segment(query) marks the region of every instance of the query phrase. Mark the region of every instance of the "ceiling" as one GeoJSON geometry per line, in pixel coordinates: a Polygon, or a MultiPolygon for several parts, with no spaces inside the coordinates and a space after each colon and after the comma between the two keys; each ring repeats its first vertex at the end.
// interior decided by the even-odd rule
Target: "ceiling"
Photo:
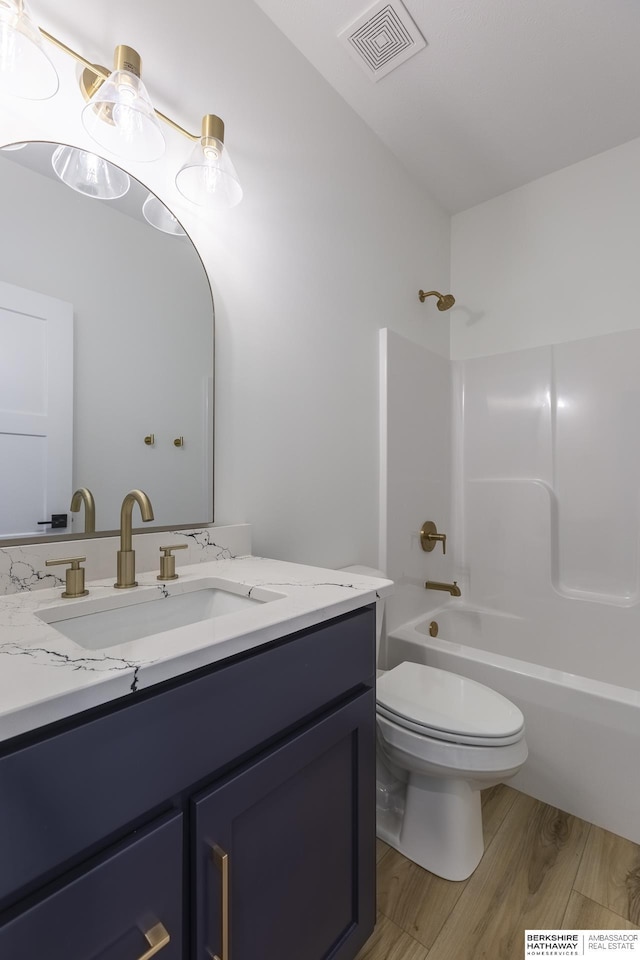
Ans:
{"type": "Polygon", "coordinates": [[[523,184],[640,136],[640,4],[635,0],[405,0],[405,6],[428,45],[375,83],[351,56],[337,35],[374,4],[371,0],[253,0],[389,148],[418,182],[450,212],[463,210],[523,184]]]}

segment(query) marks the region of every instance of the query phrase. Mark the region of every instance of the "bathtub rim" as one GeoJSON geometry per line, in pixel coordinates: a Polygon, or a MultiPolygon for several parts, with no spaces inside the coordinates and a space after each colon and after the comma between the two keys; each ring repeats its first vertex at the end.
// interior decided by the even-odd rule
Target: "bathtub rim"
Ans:
{"type": "Polygon", "coordinates": [[[394,638],[420,644],[437,651],[494,667],[523,676],[539,680],[561,688],[568,688],[572,690],[635,707],[640,707],[640,690],[589,678],[515,658],[473,647],[440,637],[431,637],[428,632],[428,623],[439,615],[467,612],[503,619],[525,620],[522,616],[471,605],[456,605],[444,603],[395,628],[388,631],[386,648],[388,653],[388,641],[394,638]],[[416,628],[419,624],[426,624],[425,633],[416,628]]]}

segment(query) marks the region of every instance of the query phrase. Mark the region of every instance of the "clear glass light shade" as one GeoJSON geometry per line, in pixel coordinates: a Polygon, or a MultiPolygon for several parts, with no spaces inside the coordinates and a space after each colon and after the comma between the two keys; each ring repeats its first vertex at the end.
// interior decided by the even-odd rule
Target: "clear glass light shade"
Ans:
{"type": "Polygon", "coordinates": [[[223,209],[235,206],[242,198],[243,193],[234,167],[224,144],[215,137],[202,138],[176,176],[176,187],[185,198],[198,205],[210,209],[223,209]]]}
{"type": "Polygon", "coordinates": [[[52,165],[56,174],[67,186],[89,197],[106,200],[116,199],[125,195],[129,189],[130,179],[127,173],[103,158],[92,153],[68,146],[60,145],[54,151],[52,157],[52,165]]]}
{"type": "Polygon", "coordinates": [[[59,84],[57,72],[45,51],[43,38],[34,21],[26,0],[0,0],[0,87],[3,91],[22,98],[35,100],[48,99],[56,93],[59,84]]]}
{"type": "Polygon", "coordinates": [[[115,70],[100,87],[82,111],[82,121],[86,130],[95,141],[112,153],[132,161],[154,161],[164,154],[165,143],[161,128],[142,80],[129,70],[115,70]]]}
{"type": "Polygon", "coordinates": [[[165,233],[175,236],[186,236],[185,232],[176,218],[166,206],[153,194],[149,193],[142,207],[143,214],[148,223],[157,229],[165,233]]]}

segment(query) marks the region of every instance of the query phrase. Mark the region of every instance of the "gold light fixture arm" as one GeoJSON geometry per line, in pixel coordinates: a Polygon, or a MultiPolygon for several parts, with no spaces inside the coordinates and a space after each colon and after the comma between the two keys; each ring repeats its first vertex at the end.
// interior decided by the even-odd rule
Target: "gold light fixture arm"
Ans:
{"type": "MultiPolygon", "coordinates": [[[[109,77],[111,72],[105,68],[90,62],[80,54],[45,30],[40,27],[40,33],[50,42],[59,49],[74,59],[82,65],[94,75],[102,81],[106,81],[109,77]]],[[[154,108],[154,111],[157,117],[173,129],[193,142],[201,140],[201,134],[192,134],[173,120],[154,108]]]]}

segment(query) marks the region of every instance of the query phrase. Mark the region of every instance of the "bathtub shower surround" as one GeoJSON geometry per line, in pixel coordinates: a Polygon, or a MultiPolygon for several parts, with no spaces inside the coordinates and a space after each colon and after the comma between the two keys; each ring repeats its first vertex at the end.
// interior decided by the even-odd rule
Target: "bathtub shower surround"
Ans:
{"type": "Polygon", "coordinates": [[[381,525],[379,567],[395,581],[395,592],[387,602],[385,615],[389,629],[418,615],[435,601],[425,593],[425,580],[452,581],[457,571],[453,564],[456,551],[455,531],[452,527],[452,481],[451,458],[452,439],[451,386],[451,364],[449,359],[408,340],[391,330],[381,330],[380,335],[380,429],[381,525]],[[434,521],[438,530],[447,533],[447,556],[439,548],[426,555],[421,546],[420,531],[425,518],[434,521]]]}
{"type": "MultiPolygon", "coordinates": [[[[404,619],[396,606],[388,640],[387,666],[412,659],[463,674],[488,685],[516,703],[525,715],[530,758],[513,783],[517,788],[637,842],[640,838],[640,770],[634,760],[640,746],[640,569],[638,550],[640,530],[640,436],[636,427],[640,402],[640,330],[626,330],[544,346],[456,361],[452,366],[452,439],[453,537],[448,543],[449,576],[460,577],[463,598],[442,603],[440,598],[426,596],[421,609],[406,603],[404,619]],[[430,636],[431,621],[438,622],[437,637],[430,636]]],[[[422,560],[425,578],[435,577],[433,553],[422,560]]],[[[418,415],[407,406],[404,415],[415,422],[418,415]]],[[[399,571],[390,563],[387,574],[395,579],[399,571]]],[[[423,515],[422,497],[412,507],[423,515]]],[[[393,376],[400,378],[404,370],[396,365],[393,376]]],[[[389,460],[390,474],[398,467],[389,460]]]]}
{"type": "Polygon", "coordinates": [[[639,601],[640,574],[638,546],[640,527],[640,436],[636,427],[640,406],[640,330],[631,330],[553,345],[464,361],[464,407],[465,553],[462,561],[473,570],[472,592],[474,601],[518,612],[540,602],[565,610],[562,600],[575,599],[631,608],[639,601]]]}

